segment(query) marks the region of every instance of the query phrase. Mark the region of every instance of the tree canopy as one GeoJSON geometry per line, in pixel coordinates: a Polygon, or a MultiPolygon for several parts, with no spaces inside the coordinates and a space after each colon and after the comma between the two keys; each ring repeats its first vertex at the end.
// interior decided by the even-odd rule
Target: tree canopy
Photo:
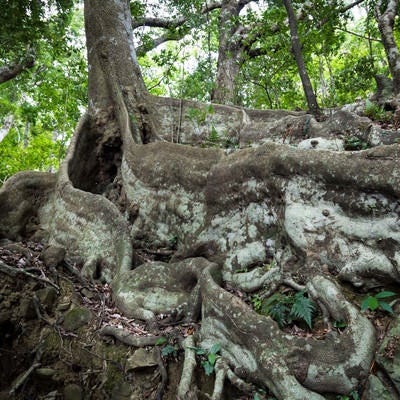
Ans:
{"type": "MultiPolygon", "coordinates": [[[[298,35],[290,32],[287,11],[283,3],[276,1],[225,0],[211,2],[199,1],[180,1],[142,2],[138,0],[130,2],[136,49],[147,86],[152,94],[265,109],[307,109],[315,107],[329,108],[339,106],[369,96],[375,91],[375,75],[396,76],[396,62],[384,54],[393,54],[391,48],[396,49],[397,19],[393,18],[393,2],[355,1],[286,2],[293,10],[292,21],[297,24],[298,35]],[[292,37],[298,37],[298,56],[294,57],[292,37]],[[301,85],[301,76],[308,81],[306,92],[301,85]],[[295,63],[300,55],[304,61],[301,67],[295,63]]],[[[1,181],[19,169],[32,168],[41,170],[56,168],[65,151],[64,145],[72,133],[74,121],[86,102],[85,55],[83,43],[82,7],[75,8],[72,0],[54,1],[5,1],[0,34],[3,46],[0,51],[1,68],[11,81],[1,86],[1,147],[2,161],[0,176],[1,181]]]]}

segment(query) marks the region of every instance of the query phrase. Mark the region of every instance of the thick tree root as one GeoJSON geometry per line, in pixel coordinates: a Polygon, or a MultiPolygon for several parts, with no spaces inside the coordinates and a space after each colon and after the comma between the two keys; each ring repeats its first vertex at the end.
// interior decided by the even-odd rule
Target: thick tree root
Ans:
{"type": "Polygon", "coordinates": [[[112,326],[107,326],[101,329],[100,334],[106,336],[112,336],[116,339],[127,345],[137,347],[142,347],[155,345],[160,338],[160,336],[141,336],[139,337],[135,336],[123,329],[112,326]]]}
{"type": "Polygon", "coordinates": [[[203,273],[200,280],[203,299],[203,317],[200,335],[201,347],[209,348],[217,342],[222,346],[221,354],[235,370],[241,371],[241,378],[261,386],[266,386],[279,399],[324,399],[317,392],[331,392],[345,394],[355,390],[360,381],[364,380],[369,372],[375,341],[374,329],[369,321],[346,300],[333,282],[321,276],[314,277],[307,286],[309,292],[317,302],[322,303],[332,317],[337,320],[345,320],[348,325],[343,334],[339,336],[333,332],[321,340],[307,339],[284,334],[270,318],[257,314],[238,298],[227,292],[213,281],[212,276],[214,266],[210,266],[203,273]]]}
{"type": "Polygon", "coordinates": [[[194,349],[195,345],[194,336],[188,336],[182,343],[185,353],[183,369],[177,393],[177,400],[185,400],[188,392],[190,392],[190,388],[191,382],[193,375],[194,370],[196,366],[196,362],[194,349]]]}

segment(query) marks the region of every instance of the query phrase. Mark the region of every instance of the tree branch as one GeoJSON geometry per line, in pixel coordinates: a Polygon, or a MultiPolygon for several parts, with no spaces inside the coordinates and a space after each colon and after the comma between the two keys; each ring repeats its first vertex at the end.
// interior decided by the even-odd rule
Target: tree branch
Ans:
{"type": "Polygon", "coordinates": [[[351,31],[347,30],[343,28],[336,28],[339,30],[355,36],[364,39],[374,41],[380,43],[382,43],[382,41],[383,40],[370,37],[365,36],[351,31]]]}
{"type": "Polygon", "coordinates": [[[14,63],[0,67],[0,84],[10,80],[21,74],[24,71],[33,67],[35,63],[35,57],[34,57],[30,54],[28,54],[22,62],[18,63],[14,63]]]}

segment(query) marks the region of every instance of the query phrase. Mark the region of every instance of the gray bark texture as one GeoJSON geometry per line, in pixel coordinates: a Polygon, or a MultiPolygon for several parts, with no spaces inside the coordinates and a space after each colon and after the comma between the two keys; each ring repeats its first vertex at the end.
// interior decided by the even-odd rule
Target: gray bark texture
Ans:
{"type": "Polygon", "coordinates": [[[335,111],[320,123],[309,114],[284,111],[260,111],[220,105],[210,105],[149,96],[142,82],[131,43],[131,26],[125,1],[86,0],[86,12],[90,79],[89,86],[90,102],[88,111],[79,122],[67,155],[57,175],[29,172],[19,173],[8,180],[0,190],[0,234],[2,238],[38,240],[66,250],[66,262],[81,259],[81,275],[111,285],[116,306],[128,317],[146,321],[152,329],[157,329],[159,314],[170,313],[185,322],[202,320],[192,339],[185,341],[185,369],[177,393],[179,398],[196,398],[193,346],[210,351],[219,344],[215,386],[209,397],[221,399],[226,380],[248,394],[260,389],[278,399],[327,399],[357,391],[369,400],[377,393],[395,393],[395,399],[399,399],[397,341],[398,319],[387,317],[388,336],[379,337],[370,318],[373,313],[360,310],[361,299],[378,288],[398,288],[400,277],[399,227],[400,209],[400,149],[398,144],[384,144],[388,134],[373,126],[370,120],[342,110],[335,111]],[[248,299],[255,295],[262,299],[289,291],[305,291],[314,304],[313,328],[300,328],[295,320],[284,329],[266,313],[257,313],[248,299]],[[146,262],[139,249],[173,255],[169,262],[146,262]],[[346,151],[350,137],[364,143],[370,148],[362,151],[346,151]],[[94,12],[99,23],[88,25],[94,12]]]}
{"type": "Polygon", "coordinates": [[[379,0],[375,7],[375,13],[378,24],[379,31],[380,31],[388,62],[389,70],[392,76],[394,94],[397,95],[400,93],[400,54],[394,35],[394,31],[393,29],[398,7],[398,0],[393,0],[385,1],[379,0]]]}
{"type": "Polygon", "coordinates": [[[306,99],[309,109],[309,111],[315,114],[320,114],[319,106],[314,92],[312,86],[305,63],[299,39],[296,16],[293,7],[292,0],[283,0],[288,16],[290,32],[291,37],[292,49],[296,62],[301,80],[306,99]]]}

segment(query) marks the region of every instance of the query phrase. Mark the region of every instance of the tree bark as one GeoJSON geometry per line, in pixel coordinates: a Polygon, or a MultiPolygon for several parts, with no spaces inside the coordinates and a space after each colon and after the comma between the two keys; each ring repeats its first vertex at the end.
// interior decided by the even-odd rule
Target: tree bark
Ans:
{"type": "Polygon", "coordinates": [[[154,114],[150,104],[146,100],[149,95],[143,80],[133,45],[132,25],[130,11],[128,2],[124,0],[112,0],[105,3],[100,0],[85,0],[85,24],[87,43],[89,77],[88,88],[90,101],[89,106],[89,114],[98,126],[105,126],[116,117],[121,130],[130,130],[135,143],[146,143],[153,140],[156,135],[154,128],[154,114]]]}
{"type": "Polygon", "coordinates": [[[398,6],[398,0],[390,0],[386,2],[379,0],[375,8],[375,14],[385,51],[388,62],[389,68],[393,81],[393,90],[395,95],[400,94],[400,53],[394,35],[393,28],[398,6]],[[384,7],[385,3],[387,7],[384,7]]]}
{"type": "Polygon", "coordinates": [[[308,106],[310,112],[314,114],[320,114],[320,109],[314,92],[312,86],[307,70],[304,60],[302,52],[298,34],[297,21],[291,0],[283,0],[288,16],[291,39],[292,45],[292,49],[297,65],[303,88],[306,99],[308,106]]]}
{"type": "Polygon", "coordinates": [[[237,80],[241,67],[243,55],[243,48],[238,30],[241,26],[239,20],[239,12],[243,6],[236,0],[230,0],[222,3],[219,19],[219,46],[217,66],[217,72],[214,89],[211,98],[212,102],[223,104],[237,104],[238,98],[237,80]]]}

